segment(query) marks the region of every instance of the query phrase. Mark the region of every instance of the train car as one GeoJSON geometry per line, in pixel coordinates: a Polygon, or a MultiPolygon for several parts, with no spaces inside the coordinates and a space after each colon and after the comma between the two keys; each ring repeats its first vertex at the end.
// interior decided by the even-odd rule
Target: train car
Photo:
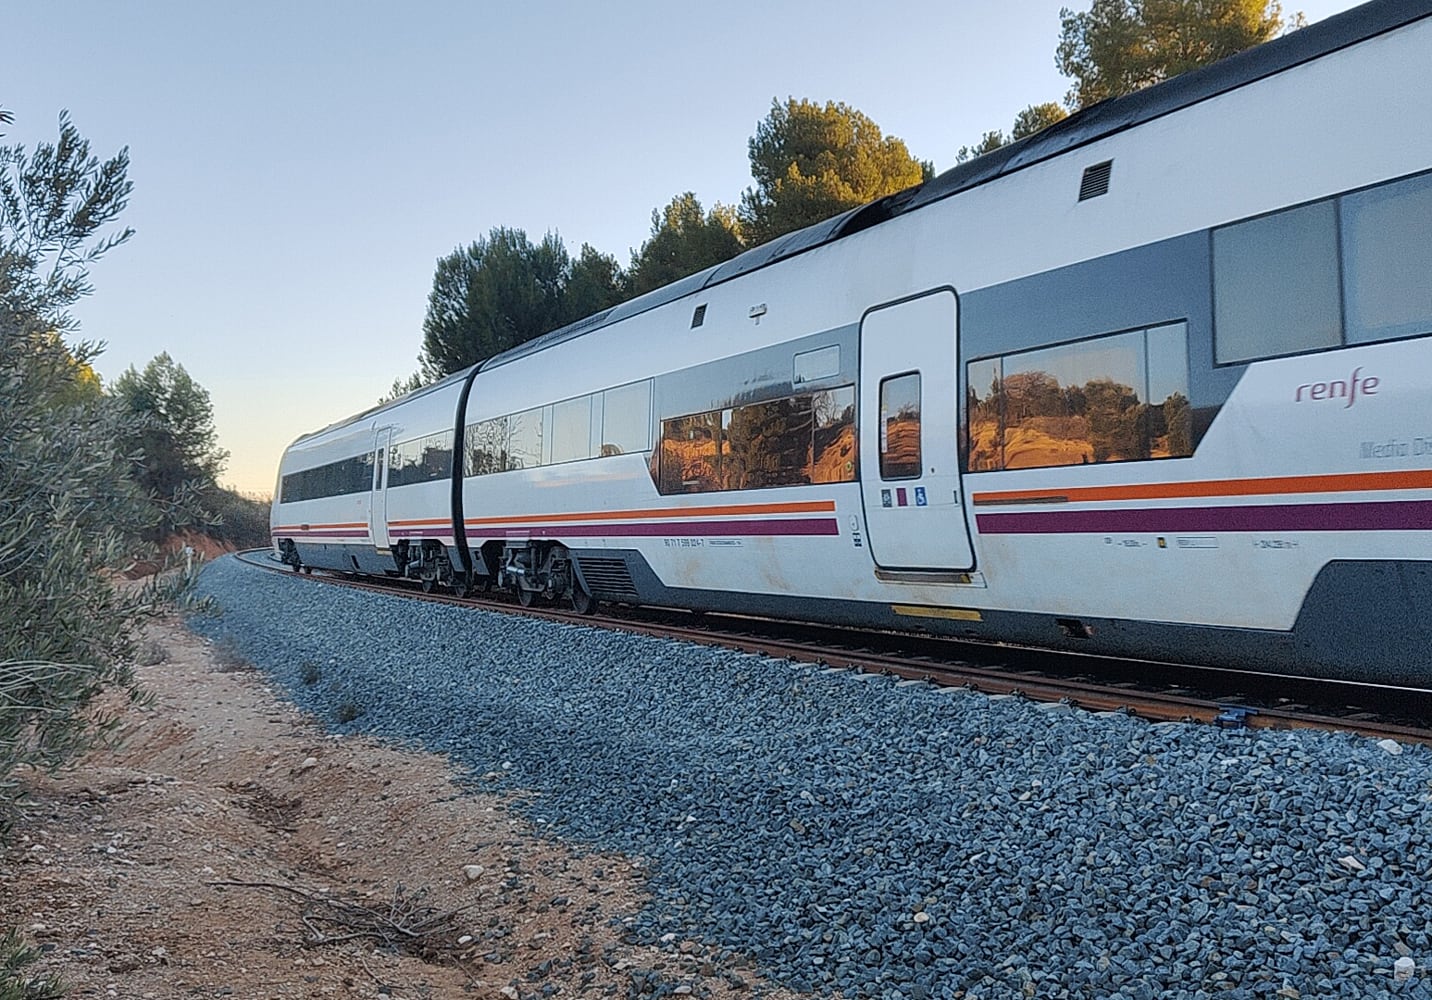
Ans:
{"type": "Polygon", "coordinates": [[[1432,132],[1412,124],[1432,120],[1432,2],[1378,0],[1218,64],[1097,107],[914,188],[802,231],[513,350],[412,397],[297,442],[283,460],[290,474],[366,440],[369,498],[304,499],[318,514],[275,500],[275,543],[296,564],[419,576],[430,584],[501,584],[522,596],[655,604],[933,631],[1108,654],[1425,684],[1432,629],[1432,132]],[[430,445],[448,481],[399,476],[430,445]]]}

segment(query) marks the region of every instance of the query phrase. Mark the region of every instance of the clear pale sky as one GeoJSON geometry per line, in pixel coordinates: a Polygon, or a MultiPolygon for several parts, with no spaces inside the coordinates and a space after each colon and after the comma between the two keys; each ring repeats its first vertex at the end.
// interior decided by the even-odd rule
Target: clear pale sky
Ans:
{"type": "MultiPolygon", "coordinates": [[[[918,1],[887,7],[848,0],[567,3],[415,2],[144,2],[13,0],[5,8],[6,52],[0,67],[0,105],[16,115],[3,143],[53,141],[61,108],[103,158],[128,145],[134,191],[123,219],[137,235],[91,270],[96,293],[76,309],[83,337],[108,342],[97,367],[107,382],[165,350],[211,393],[221,445],[232,453],[225,482],[247,492],[270,494],[280,453],[294,437],[370,406],[392,383],[414,371],[435,260],[500,225],[559,234],[574,255],[585,241],[625,263],[649,234],[651,210],[690,189],[706,204],[735,202],[750,183],[747,141],[775,99],[843,100],[943,171],[987,129],[1008,130],[1017,111],[1032,103],[1062,99],[1070,84],[1054,68],[1061,0],[918,1]]],[[[1286,4],[1315,21],[1355,4],[1340,0],[1286,4]]]]}

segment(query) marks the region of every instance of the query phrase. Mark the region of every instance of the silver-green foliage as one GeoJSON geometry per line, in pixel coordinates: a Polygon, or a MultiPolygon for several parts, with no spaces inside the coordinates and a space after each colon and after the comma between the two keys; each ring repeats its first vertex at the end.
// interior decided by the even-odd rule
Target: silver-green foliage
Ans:
{"type": "Polygon", "coordinates": [[[114,571],[125,562],[138,535],[154,521],[155,509],[130,476],[130,462],[115,443],[126,437],[133,417],[101,393],[88,363],[98,351],[94,344],[69,345],[63,336],[73,328],[67,309],[89,291],[88,266],[129,237],[129,230],[112,226],[128,197],[127,151],[101,162],[65,116],[61,116],[58,140],[28,151],[17,145],[0,147],[0,813],[12,801],[17,768],[56,766],[91,744],[98,731],[89,709],[93,697],[110,684],[135,692],[129,661],[137,625],[156,602],[154,592],[117,587],[114,571]]]}

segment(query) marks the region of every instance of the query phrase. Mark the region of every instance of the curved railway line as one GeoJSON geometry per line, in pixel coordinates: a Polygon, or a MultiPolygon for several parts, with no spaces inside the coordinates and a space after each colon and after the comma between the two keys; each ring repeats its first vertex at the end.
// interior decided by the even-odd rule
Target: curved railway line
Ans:
{"type": "Polygon", "coordinates": [[[326,585],[355,589],[714,646],[949,687],[973,689],[992,696],[1014,696],[1096,712],[1122,712],[1154,721],[1186,721],[1232,728],[1304,728],[1350,732],[1372,738],[1432,744],[1432,690],[1291,677],[1283,675],[1067,653],[902,632],[879,632],[754,617],[606,605],[596,614],[539,605],[526,606],[493,596],[424,592],[413,581],[386,581],[326,572],[297,574],[260,549],[236,554],[245,564],[326,585]]]}

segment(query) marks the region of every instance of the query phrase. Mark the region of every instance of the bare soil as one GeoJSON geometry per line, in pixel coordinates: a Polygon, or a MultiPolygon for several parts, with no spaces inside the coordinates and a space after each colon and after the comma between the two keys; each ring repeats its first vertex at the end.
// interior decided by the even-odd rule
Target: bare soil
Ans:
{"type": "Polygon", "coordinates": [[[394,749],[363,738],[333,737],[276,695],[261,676],[171,621],[152,630],[140,679],[154,700],[126,708],[118,747],[96,752],[70,771],[31,781],[29,806],[0,856],[0,929],[16,925],[45,952],[38,971],[59,972],[75,997],[494,997],[517,998],[691,995],[717,998],[793,995],[769,988],[741,961],[724,960],[693,940],[638,947],[623,930],[644,899],[640,859],[583,853],[536,834],[503,797],[474,791],[440,757],[394,749]]]}

